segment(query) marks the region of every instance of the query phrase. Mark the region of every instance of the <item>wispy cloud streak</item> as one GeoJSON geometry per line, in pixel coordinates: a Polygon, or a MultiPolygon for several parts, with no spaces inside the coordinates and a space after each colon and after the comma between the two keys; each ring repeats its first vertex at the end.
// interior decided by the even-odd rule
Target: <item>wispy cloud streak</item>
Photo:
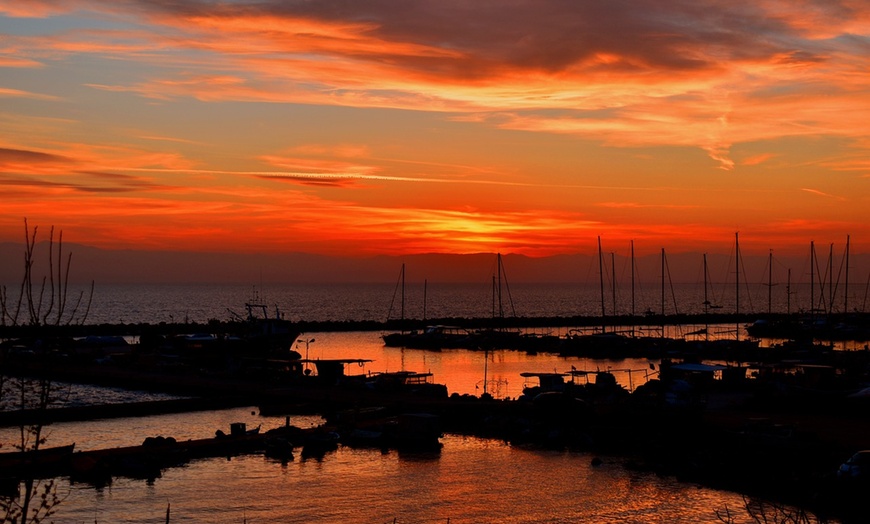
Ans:
{"type": "MultiPolygon", "coordinates": [[[[101,89],[135,92],[158,99],[190,97],[205,101],[242,100],[421,109],[459,113],[490,113],[483,121],[509,128],[599,138],[614,146],[689,145],[701,148],[725,170],[735,167],[729,151],[734,144],[799,134],[856,136],[857,130],[843,122],[846,107],[859,114],[869,111],[867,76],[870,17],[861,2],[802,1],[799,8],[779,0],[756,2],[578,2],[512,2],[508,9],[500,2],[324,2],[217,3],[213,2],[40,2],[35,4],[34,17],[85,6],[123,17],[141,16],[156,30],[127,34],[103,30],[60,34],[42,42],[27,40],[35,49],[113,56],[156,64],[186,64],[186,71],[139,82],[89,85],[101,89]],[[576,116],[575,111],[608,111],[593,118],[576,116]],[[196,62],[177,51],[198,52],[196,62]],[[765,118],[754,118],[759,109],[765,118]]],[[[26,8],[8,9],[9,13],[24,17],[26,8]]]]}
{"type": "MultiPolygon", "coordinates": [[[[540,253],[570,250],[570,236],[609,226],[623,233],[674,235],[690,241],[706,233],[726,231],[745,216],[772,224],[797,224],[805,213],[827,228],[848,201],[862,215],[870,145],[865,132],[870,110],[870,12],[865,0],[616,0],[604,2],[552,0],[405,1],[281,0],[33,0],[0,3],[0,21],[8,26],[0,51],[0,96],[0,183],[10,197],[0,223],[16,213],[82,217],[79,225],[100,239],[112,236],[88,225],[86,218],[128,215],[134,241],[158,245],[160,228],[175,230],[188,241],[200,234],[211,239],[274,228],[259,239],[277,250],[282,238],[301,238],[315,249],[367,250],[371,245],[405,249],[478,250],[501,244],[540,253]],[[320,242],[326,224],[337,232],[320,242]],[[222,212],[247,228],[220,219],[222,212]],[[792,197],[813,206],[788,204],[792,197]]],[[[865,213],[853,222],[867,229],[865,213]]]]}

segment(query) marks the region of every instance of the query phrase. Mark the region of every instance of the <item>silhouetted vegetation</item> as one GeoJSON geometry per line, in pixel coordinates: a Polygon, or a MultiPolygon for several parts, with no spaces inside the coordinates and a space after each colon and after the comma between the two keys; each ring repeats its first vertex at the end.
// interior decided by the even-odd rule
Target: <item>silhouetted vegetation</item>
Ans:
{"type": "MultiPolygon", "coordinates": [[[[25,218],[25,249],[23,259],[23,277],[17,295],[11,295],[6,286],[0,287],[0,326],[27,325],[36,332],[58,326],[85,322],[93,291],[93,286],[86,302],[82,292],[72,301],[67,293],[72,255],[68,254],[64,262],[62,233],[59,234],[56,249],[53,226],[49,233],[47,275],[37,276],[35,249],[38,237],[38,227],[30,229],[25,218]]],[[[55,511],[62,498],[58,493],[55,480],[34,478],[27,466],[29,460],[35,460],[46,441],[41,417],[28,424],[19,425],[19,439],[11,446],[15,449],[1,451],[19,454],[23,465],[10,480],[17,483],[17,488],[0,497],[0,511],[5,523],[44,523],[55,511]]],[[[44,411],[55,401],[53,384],[47,375],[7,377],[8,370],[3,364],[5,355],[0,354],[0,410],[27,410],[44,411]]]]}

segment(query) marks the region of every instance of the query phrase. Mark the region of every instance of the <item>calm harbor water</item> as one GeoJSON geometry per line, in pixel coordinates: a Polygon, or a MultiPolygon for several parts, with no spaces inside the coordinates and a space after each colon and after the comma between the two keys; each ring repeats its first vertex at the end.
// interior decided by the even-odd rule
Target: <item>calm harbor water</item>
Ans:
{"type": "MultiPolygon", "coordinates": [[[[620,457],[605,457],[602,466],[592,466],[592,454],[518,448],[496,441],[445,434],[440,454],[414,455],[342,447],[319,460],[297,458],[285,465],[259,455],[194,461],[184,466],[165,470],[162,476],[152,481],[119,478],[103,488],[59,479],[59,490],[65,498],[52,520],[57,523],[163,522],[167,505],[171,505],[172,522],[220,523],[323,522],[376,523],[506,523],[612,522],[621,523],[720,523],[715,511],[728,507],[737,522],[751,522],[740,494],[710,489],[624,468],[620,457]]],[[[612,370],[623,385],[632,389],[649,378],[650,362],[643,360],[595,360],[508,351],[482,352],[459,350],[432,352],[384,347],[378,332],[304,333],[309,358],[361,358],[373,361],[350,371],[360,373],[405,370],[433,373],[436,382],[446,384],[450,393],[481,394],[485,383],[488,391],[500,397],[517,397],[523,389],[523,371],[612,370]]],[[[97,289],[88,323],[226,319],[252,297],[253,289],[243,286],[121,286],[97,289]]],[[[138,444],[147,436],[172,436],[179,440],[208,437],[238,421],[268,429],[284,424],[284,417],[261,417],[255,406],[237,409],[150,417],[54,424],[48,427],[48,445],[75,443],[79,450],[138,444]]],[[[345,286],[331,289],[315,286],[287,286],[259,291],[262,303],[277,307],[293,320],[385,320],[393,293],[393,286],[345,286]]],[[[519,315],[564,316],[601,313],[595,290],[582,297],[563,286],[521,287],[511,293],[519,315]]],[[[489,289],[463,289],[442,297],[429,288],[427,316],[487,316],[491,311],[489,289]]],[[[406,316],[422,317],[422,302],[407,301],[406,316]]],[[[0,429],[0,442],[8,444],[17,438],[17,429],[0,429]]],[[[319,417],[292,416],[294,425],[318,425],[319,417]]],[[[94,390],[79,393],[80,398],[112,398],[110,393],[94,390]]],[[[297,348],[305,356],[305,344],[297,348]]]]}
{"type": "MultiPolygon", "coordinates": [[[[592,454],[515,448],[499,441],[446,434],[440,454],[408,454],[342,447],[319,460],[297,457],[285,464],[259,455],[197,460],[181,467],[170,468],[154,481],[118,478],[106,487],[96,487],[59,478],[59,492],[65,497],[53,519],[58,523],[133,523],[162,522],[169,504],[172,522],[219,523],[333,522],[352,523],[455,523],[602,523],[717,523],[716,511],[728,508],[739,517],[744,501],[740,494],[703,488],[656,475],[628,470],[620,457],[602,457],[602,465],[592,466],[592,454]]],[[[142,435],[174,435],[178,440],[211,436],[215,428],[225,428],[232,422],[241,421],[267,429],[283,425],[283,417],[260,417],[254,407],[196,413],[51,425],[50,439],[57,442],[74,442],[83,449],[136,444],[142,435]]],[[[322,422],[316,416],[293,416],[293,423],[306,428],[322,422]]]]}
{"type": "MultiPolygon", "coordinates": [[[[154,481],[119,478],[101,488],[60,478],[58,488],[64,499],[53,519],[57,523],[132,523],[163,522],[167,505],[171,505],[171,522],[210,523],[340,522],[353,523],[469,523],[709,523],[720,522],[715,513],[728,508],[739,522],[752,522],[743,510],[742,495],[683,483],[671,478],[629,470],[621,457],[605,457],[602,465],[592,466],[593,455],[579,452],[559,452],[510,446],[502,442],[447,434],[440,453],[419,455],[342,447],[318,460],[301,458],[282,464],[259,455],[197,460],[180,467],[167,469],[154,481]]],[[[310,358],[365,358],[373,360],[355,372],[410,370],[430,372],[452,392],[480,394],[485,368],[491,390],[502,396],[517,396],[522,389],[521,371],[564,371],[570,369],[634,369],[633,382],[645,380],[648,361],[602,361],[509,351],[483,352],[452,350],[435,353],[384,347],[377,332],[307,333],[310,358]]],[[[256,406],[232,409],[148,417],[53,424],[48,427],[48,442],[53,445],[75,443],[79,450],[139,444],[147,436],[172,436],[179,440],[205,438],[237,421],[266,430],[284,424],[284,417],[261,417],[256,406]]],[[[293,425],[312,427],[323,422],[318,416],[291,416],[293,425]]],[[[17,428],[0,429],[0,441],[8,444],[18,437],[17,428]]],[[[629,374],[617,371],[618,380],[629,387],[629,374]]],[[[113,394],[88,389],[94,395],[111,398],[113,394]]]]}
{"type": "Polygon", "coordinates": [[[341,447],[320,461],[297,459],[286,464],[256,456],[195,461],[184,467],[168,470],[152,483],[121,478],[102,489],[63,482],[60,488],[68,493],[55,522],[141,523],[162,521],[167,505],[171,505],[172,522],[211,523],[417,523],[630,523],[716,523],[715,509],[740,508],[744,502],[739,495],[696,487],[646,473],[628,472],[617,459],[605,457],[605,464],[593,467],[588,454],[517,449],[496,441],[446,435],[442,451],[436,455],[407,455],[341,447]]]}

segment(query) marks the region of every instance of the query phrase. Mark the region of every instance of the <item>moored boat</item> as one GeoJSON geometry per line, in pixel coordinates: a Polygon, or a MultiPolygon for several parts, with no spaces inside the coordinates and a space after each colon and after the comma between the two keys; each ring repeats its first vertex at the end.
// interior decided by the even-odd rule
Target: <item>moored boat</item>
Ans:
{"type": "Polygon", "coordinates": [[[23,474],[31,474],[38,475],[52,472],[67,465],[74,452],[75,443],[67,445],[29,450],[0,453],[0,470],[4,474],[14,478],[23,474]]]}

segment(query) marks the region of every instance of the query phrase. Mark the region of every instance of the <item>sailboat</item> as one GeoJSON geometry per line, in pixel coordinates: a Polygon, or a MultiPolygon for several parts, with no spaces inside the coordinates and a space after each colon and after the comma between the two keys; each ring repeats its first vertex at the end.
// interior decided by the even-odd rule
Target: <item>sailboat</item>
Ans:
{"type": "MultiPolygon", "coordinates": [[[[441,349],[469,347],[470,333],[464,328],[455,326],[437,325],[430,325],[421,330],[405,330],[407,323],[405,316],[405,266],[403,263],[397,288],[401,287],[401,306],[400,331],[381,335],[385,346],[414,349],[423,349],[436,351],[441,349]]],[[[424,298],[424,318],[425,316],[425,296],[424,298]]]]}
{"type": "MultiPolygon", "coordinates": [[[[600,237],[598,237],[598,251],[599,283],[601,314],[601,320],[600,333],[589,333],[576,329],[569,330],[566,336],[561,340],[560,353],[564,356],[576,356],[606,358],[612,356],[616,353],[622,355],[638,346],[638,339],[607,329],[605,293],[605,279],[603,254],[600,237]]],[[[615,285],[615,275],[613,271],[614,259],[611,255],[611,277],[613,281],[613,308],[615,313],[616,306],[615,285]]]]}
{"type": "Polygon", "coordinates": [[[709,342],[710,328],[709,320],[710,310],[721,309],[722,306],[715,304],[710,300],[709,285],[709,271],[706,253],[703,253],[703,260],[704,292],[703,308],[705,324],[702,329],[688,333],[687,335],[704,335],[704,342],[709,342]]]}
{"type": "Polygon", "coordinates": [[[815,242],[810,240],[809,261],[810,268],[809,273],[810,277],[809,288],[810,295],[808,316],[802,318],[792,315],[791,306],[791,297],[794,293],[791,288],[791,269],[788,269],[788,275],[786,283],[786,301],[787,305],[785,317],[777,318],[772,311],[771,298],[771,292],[773,285],[772,268],[773,264],[772,251],[769,256],[768,285],[768,313],[767,318],[759,318],[745,328],[749,336],[755,338],[763,338],[786,339],[793,342],[804,341],[812,336],[812,327],[815,321],[816,306],[815,293],[816,286],[815,281],[817,262],[816,257],[815,242]]]}
{"type": "MultiPolygon", "coordinates": [[[[385,346],[392,347],[404,347],[413,333],[406,332],[405,327],[405,269],[405,265],[403,262],[399,277],[399,283],[401,286],[401,295],[400,316],[399,323],[401,331],[397,333],[390,333],[382,335],[385,346]]],[[[390,311],[387,316],[389,317],[392,312],[393,304],[391,301],[390,311]]],[[[395,293],[394,291],[393,302],[395,301],[395,293]]]]}
{"type": "Polygon", "coordinates": [[[744,352],[758,348],[759,340],[741,339],[740,308],[740,276],[742,261],[739,243],[739,232],[735,232],[735,314],[736,320],[734,340],[721,339],[707,342],[708,348],[713,347],[724,347],[723,355],[729,360],[739,361],[743,360],[744,352]]]}
{"type": "Polygon", "coordinates": [[[498,252],[496,273],[492,278],[492,325],[487,328],[476,330],[473,334],[476,349],[524,349],[523,333],[518,329],[508,329],[505,325],[504,293],[506,293],[512,316],[516,317],[507,277],[504,270],[502,255],[498,252]]]}

